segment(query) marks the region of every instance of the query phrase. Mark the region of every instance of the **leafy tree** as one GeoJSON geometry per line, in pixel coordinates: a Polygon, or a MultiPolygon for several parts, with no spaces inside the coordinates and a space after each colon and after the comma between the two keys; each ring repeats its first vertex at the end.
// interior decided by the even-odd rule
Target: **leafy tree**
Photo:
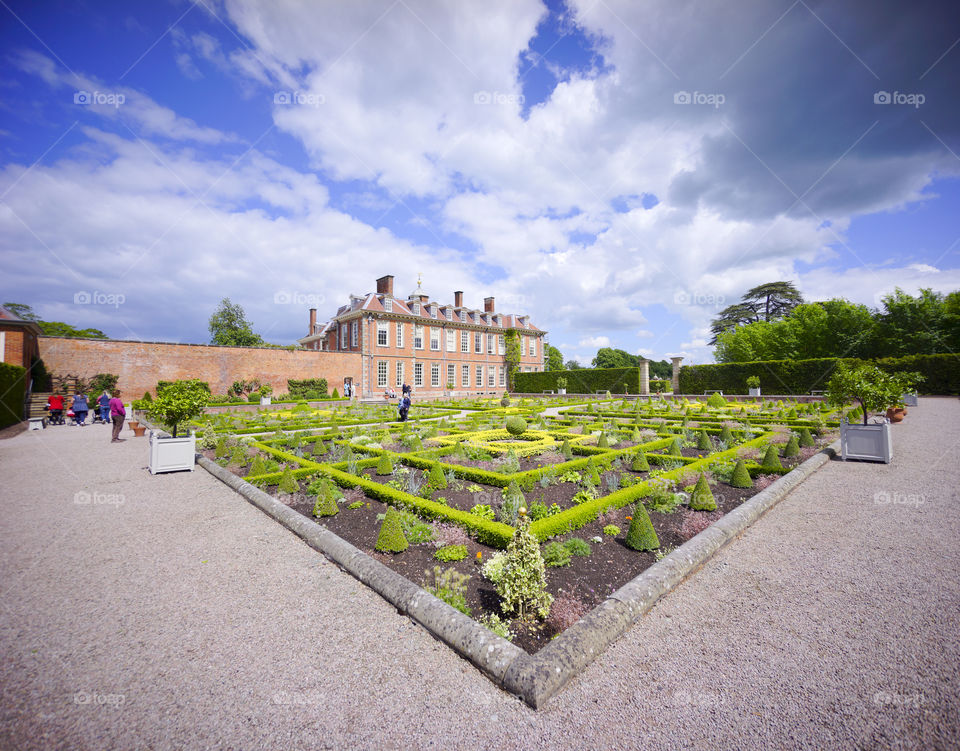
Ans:
{"type": "Polygon", "coordinates": [[[621,349],[600,348],[592,362],[593,368],[621,368],[634,367],[638,366],[638,357],[627,352],[621,349]]]}
{"type": "Polygon", "coordinates": [[[149,409],[150,415],[162,421],[165,425],[170,426],[174,437],[176,437],[178,425],[202,414],[209,400],[209,387],[197,380],[181,380],[167,384],[162,390],[158,388],[158,395],[149,409]]]}
{"type": "MultiPolygon", "coordinates": [[[[956,336],[956,330],[951,321],[944,295],[928,289],[921,289],[918,296],[914,297],[897,288],[894,293],[883,297],[883,309],[878,313],[876,323],[878,344],[885,356],[900,356],[916,354],[936,354],[959,351],[960,343],[956,336]]],[[[951,307],[957,303],[951,298],[951,307]]]]}
{"type": "Polygon", "coordinates": [[[211,334],[211,343],[219,345],[230,346],[251,347],[263,345],[263,339],[257,334],[252,331],[252,325],[246,320],[243,308],[238,304],[232,304],[229,298],[223,298],[216,310],[209,320],[209,330],[211,334]]]}
{"type": "Polygon", "coordinates": [[[564,369],[569,370],[574,370],[583,369],[583,367],[578,361],[574,360],[569,360],[564,364],[564,369]]]}
{"type": "Polygon", "coordinates": [[[716,344],[719,334],[748,324],[762,321],[769,322],[788,316],[795,307],[803,303],[802,295],[791,281],[778,281],[760,285],[749,290],[742,296],[741,301],[725,308],[711,324],[712,337],[711,344],[716,344]]]}
{"type": "Polygon", "coordinates": [[[563,356],[559,349],[551,345],[547,345],[546,362],[546,371],[564,370],[564,365],[563,356]]]}
{"type": "Polygon", "coordinates": [[[851,369],[843,362],[838,363],[828,384],[826,395],[829,404],[838,407],[844,407],[851,401],[857,401],[860,406],[864,426],[868,423],[869,412],[881,412],[894,405],[902,404],[902,395],[915,389],[923,379],[919,373],[908,372],[892,374],[887,373],[872,365],[861,365],[851,369]]]}
{"type": "Polygon", "coordinates": [[[5,302],[2,306],[15,315],[24,320],[36,322],[39,322],[39,317],[32,309],[31,305],[11,302],[5,302]]]}

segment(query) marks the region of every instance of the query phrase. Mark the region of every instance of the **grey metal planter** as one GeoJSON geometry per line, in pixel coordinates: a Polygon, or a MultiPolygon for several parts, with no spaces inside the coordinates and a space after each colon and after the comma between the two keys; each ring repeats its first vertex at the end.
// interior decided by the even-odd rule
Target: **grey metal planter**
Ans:
{"type": "Polygon", "coordinates": [[[904,394],[902,398],[905,406],[912,407],[918,406],[918,398],[917,394],[904,394]]]}
{"type": "Polygon", "coordinates": [[[867,425],[857,424],[849,424],[844,420],[841,424],[841,456],[843,461],[850,459],[869,460],[890,463],[892,456],[892,444],[889,423],[871,424],[867,425]]]}

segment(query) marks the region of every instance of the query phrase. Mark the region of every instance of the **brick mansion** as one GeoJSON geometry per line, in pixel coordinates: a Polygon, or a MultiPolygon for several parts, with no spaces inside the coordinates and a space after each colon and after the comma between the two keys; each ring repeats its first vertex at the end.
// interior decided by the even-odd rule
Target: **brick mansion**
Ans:
{"type": "Polygon", "coordinates": [[[508,339],[516,335],[519,346],[518,371],[543,371],[546,359],[546,332],[535,326],[526,315],[505,314],[495,311],[495,297],[485,297],[483,311],[464,306],[463,292],[455,291],[452,305],[433,301],[419,289],[405,299],[394,297],[393,276],[387,275],[376,280],[376,291],[362,296],[351,295],[348,303],[340,307],[332,318],[324,323],[317,322],[316,309],[309,310],[309,334],[298,341],[306,349],[326,352],[353,353],[359,355],[359,383],[350,384],[358,395],[373,396],[391,388],[398,392],[405,382],[423,395],[428,396],[451,392],[458,395],[496,393],[507,389],[508,339]]]}

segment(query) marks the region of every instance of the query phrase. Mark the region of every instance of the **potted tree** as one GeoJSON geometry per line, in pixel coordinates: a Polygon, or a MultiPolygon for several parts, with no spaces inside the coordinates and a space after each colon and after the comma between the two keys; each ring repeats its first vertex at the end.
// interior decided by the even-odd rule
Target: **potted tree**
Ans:
{"type": "Polygon", "coordinates": [[[177,434],[179,425],[202,414],[208,402],[209,392],[205,384],[196,380],[175,381],[165,386],[151,405],[149,411],[150,416],[172,430],[172,435],[165,435],[159,430],[150,431],[150,458],[149,469],[152,474],[163,472],[186,470],[193,471],[196,448],[196,436],[192,430],[185,436],[177,434]]]}
{"type": "Polygon", "coordinates": [[[889,374],[872,365],[863,364],[850,369],[844,362],[836,366],[826,391],[827,402],[832,406],[843,407],[856,400],[862,413],[862,424],[849,424],[845,418],[841,423],[841,459],[865,459],[889,463],[892,458],[892,447],[889,422],[885,420],[874,424],[869,423],[870,412],[883,412],[889,407],[902,404],[902,394],[916,387],[922,377],[917,373],[889,374]]]}
{"type": "Polygon", "coordinates": [[[758,376],[754,375],[747,378],[746,382],[750,396],[761,396],[760,384],[760,380],[758,376]]]}
{"type": "Polygon", "coordinates": [[[556,379],[558,394],[565,395],[568,381],[567,381],[566,377],[561,376],[556,379]]]}
{"type": "Polygon", "coordinates": [[[271,385],[267,384],[264,384],[259,387],[260,405],[262,406],[271,405],[271,397],[273,390],[271,385]]]}

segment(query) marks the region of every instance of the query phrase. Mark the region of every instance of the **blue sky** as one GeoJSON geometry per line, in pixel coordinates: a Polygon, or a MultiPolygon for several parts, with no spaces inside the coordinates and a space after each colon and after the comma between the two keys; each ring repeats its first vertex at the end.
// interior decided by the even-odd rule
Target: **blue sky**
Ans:
{"type": "Polygon", "coordinates": [[[305,334],[309,306],[330,317],[349,294],[369,292],[380,274],[394,274],[398,295],[412,292],[421,273],[425,292],[445,303],[461,288],[470,306],[494,294],[499,311],[530,314],[566,356],[586,362],[604,345],[657,358],[683,352],[691,362],[710,362],[709,320],[753,285],[791,278],[810,301],[840,296],[874,306],[893,288],[960,289],[960,120],[954,86],[960,75],[960,21],[946,2],[892,3],[760,2],[535,2],[528,0],[447,4],[407,0],[303,5],[172,0],[154,3],[7,2],[0,10],[3,72],[0,94],[0,299],[29,303],[46,319],[100,328],[115,338],[205,342],[208,318],[223,296],[243,305],[256,330],[272,341],[288,344],[305,334]]]}

